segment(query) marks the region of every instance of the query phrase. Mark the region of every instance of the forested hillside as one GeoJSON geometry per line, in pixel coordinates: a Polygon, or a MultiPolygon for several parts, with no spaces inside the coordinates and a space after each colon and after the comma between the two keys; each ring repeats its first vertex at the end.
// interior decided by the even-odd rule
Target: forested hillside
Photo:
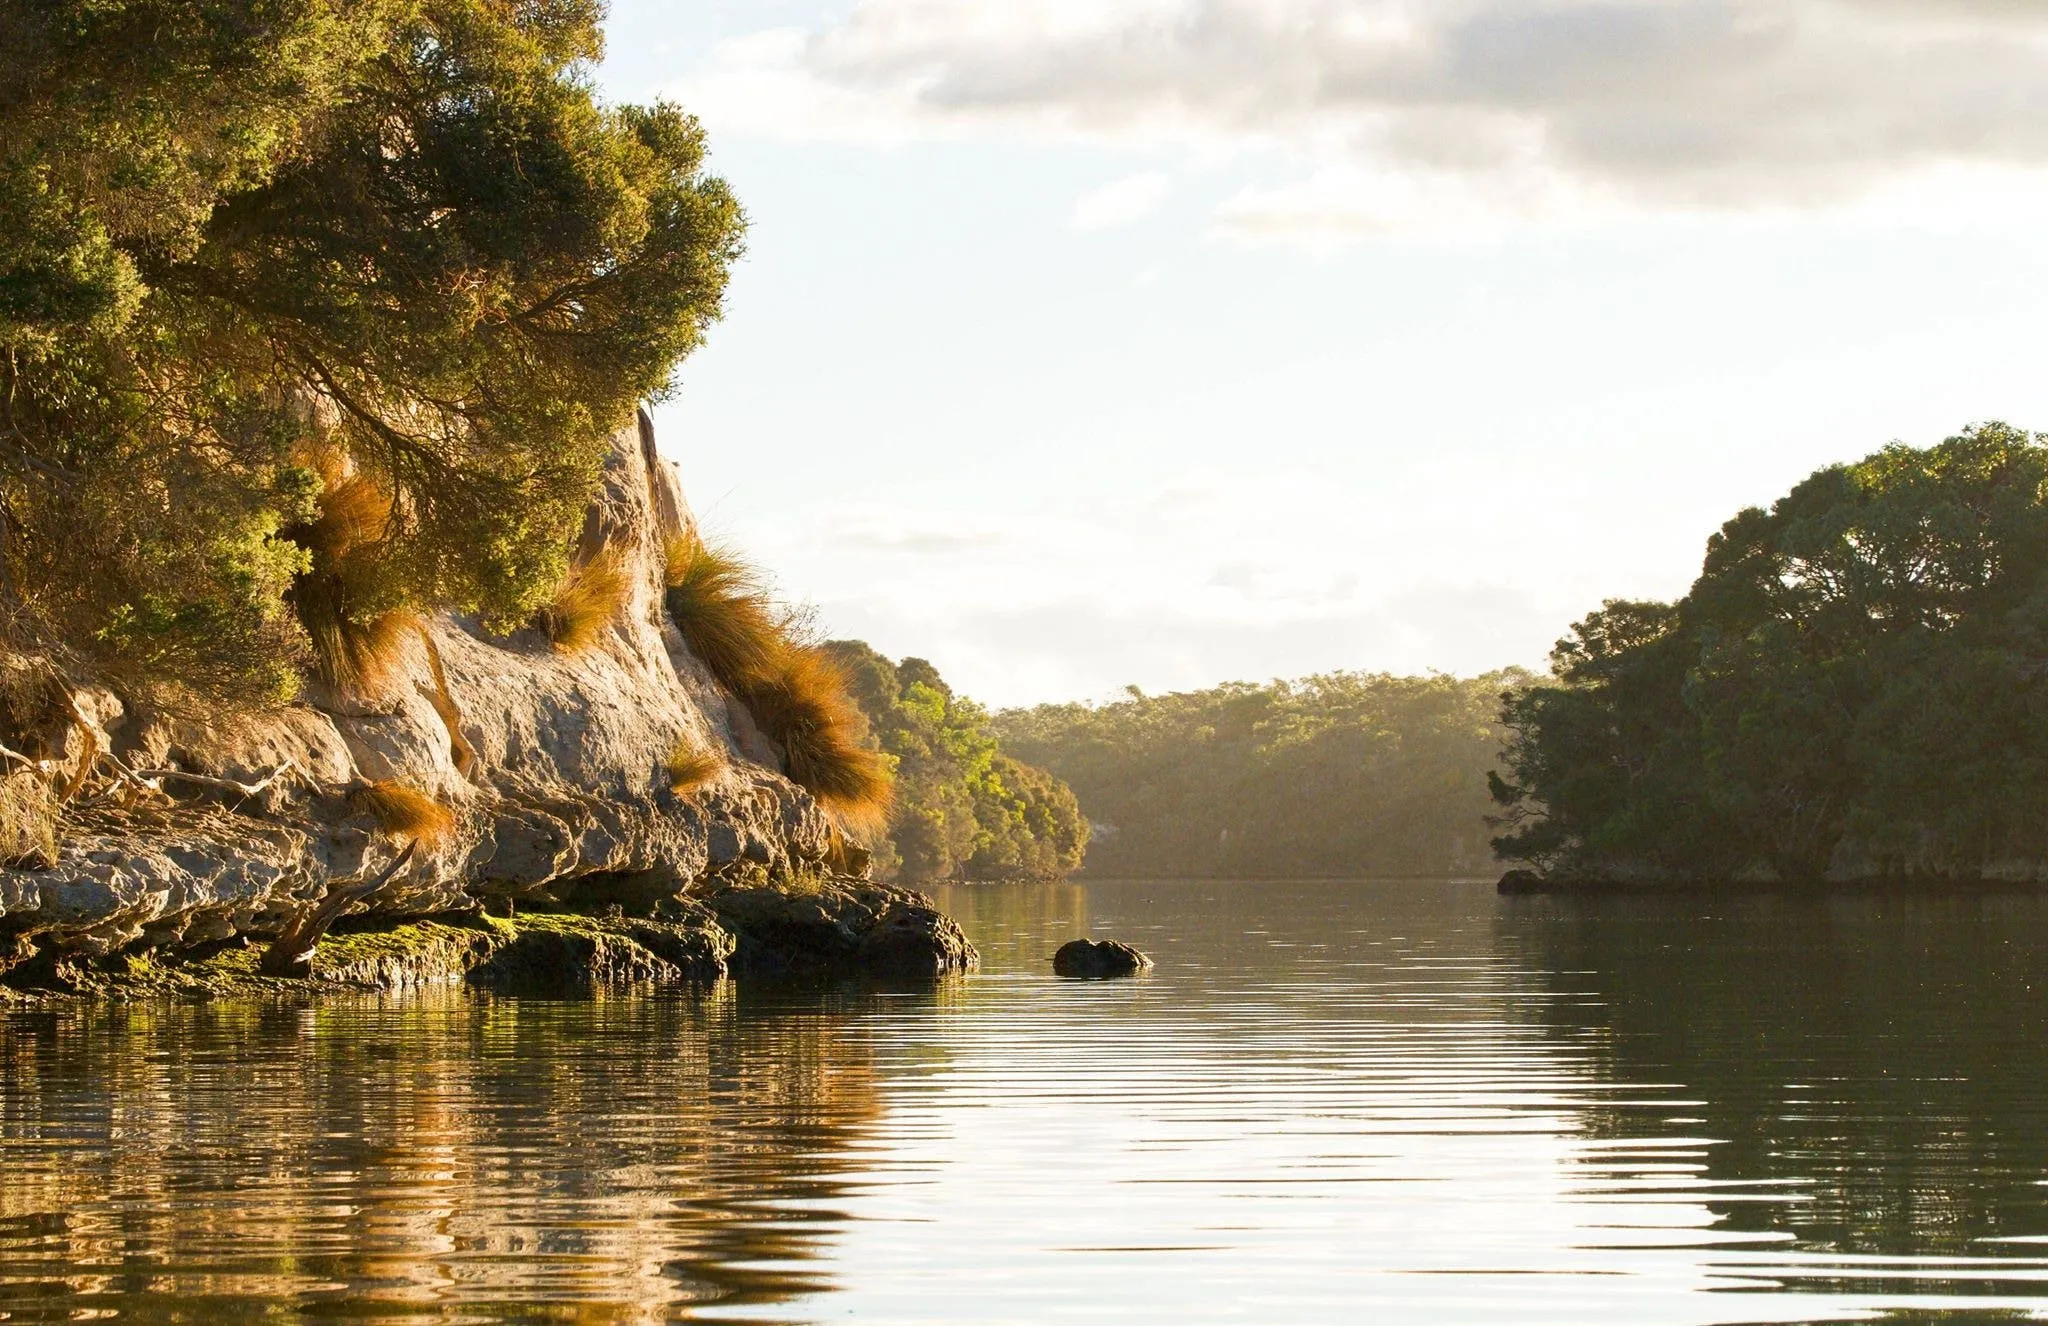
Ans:
{"type": "Polygon", "coordinates": [[[1071,784],[1095,830],[1087,861],[1090,874],[1267,877],[1469,874],[1490,868],[1487,776],[1498,760],[1503,733],[1497,722],[1503,690],[1528,678],[1506,671],[1470,679],[1337,672],[1293,682],[1237,683],[1203,691],[1131,698],[1106,705],[1049,705],[997,714],[992,730],[1015,757],[1043,766],[1071,784]]]}
{"type": "Polygon", "coordinates": [[[930,663],[914,657],[895,663],[858,641],[833,641],[824,646],[840,666],[881,750],[895,761],[895,802],[886,839],[876,845],[877,874],[909,880],[1059,878],[1078,868],[1088,844],[1088,826],[1071,791],[1061,780],[1006,753],[990,729],[986,710],[954,692],[930,663]]]}

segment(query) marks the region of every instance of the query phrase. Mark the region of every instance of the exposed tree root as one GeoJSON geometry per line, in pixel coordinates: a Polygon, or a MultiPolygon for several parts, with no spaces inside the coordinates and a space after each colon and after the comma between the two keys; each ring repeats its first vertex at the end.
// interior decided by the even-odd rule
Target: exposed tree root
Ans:
{"type": "Polygon", "coordinates": [[[418,844],[416,840],[409,843],[385,871],[372,881],[332,890],[313,908],[288,924],[265,950],[259,965],[264,974],[274,976],[303,976],[308,971],[313,952],[319,941],[348,908],[370,897],[390,882],[415,854],[418,844]]]}

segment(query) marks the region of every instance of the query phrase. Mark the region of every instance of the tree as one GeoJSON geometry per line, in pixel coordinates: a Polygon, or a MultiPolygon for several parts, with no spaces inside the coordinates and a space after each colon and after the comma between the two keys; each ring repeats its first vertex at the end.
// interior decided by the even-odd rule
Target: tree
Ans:
{"type": "Polygon", "coordinates": [[[14,646],[66,650],[102,672],[157,677],[244,700],[285,697],[306,666],[307,583],[350,582],[317,602],[364,621],[411,606],[471,612],[502,628],[526,619],[559,579],[610,434],[643,398],[660,396],[718,312],[743,220],[726,187],[704,173],[702,132],[677,108],[601,105],[586,72],[601,52],[601,6],[589,0],[29,0],[0,18],[0,394],[0,562],[14,646]],[[361,527],[332,539],[339,508],[361,527]]]}
{"type": "Polygon", "coordinates": [[[2048,444],[2003,424],[1985,424],[1923,450],[1895,444],[1857,463],[1823,468],[1771,507],[1740,512],[1710,540],[1699,580],[1677,604],[1610,604],[1577,625],[1553,655],[1553,684],[1520,689],[1506,701],[1508,776],[1494,781],[1513,830],[1497,841],[1502,853],[1573,873],[1709,877],[1750,872],[1790,880],[1842,874],[1974,878],[2038,857],[2048,845],[2036,808],[2048,790],[2048,639],[2039,630],[2048,597],[2048,444]]]}
{"type": "Polygon", "coordinates": [[[889,826],[889,843],[878,864],[883,872],[913,879],[1053,879],[1078,869],[1088,844],[1088,826],[1071,790],[1061,780],[1004,752],[982,707],[954,693],[928,661],[912,657],[895,664],[860,641],[835,641],[826,645],[848,676],[850,691],[867,718],[875,743],[896,765],[896,804],[889,826]]]}
{"type": "Polygon", "coordinates": [[[1503,688],[1523,679],[1518,672],[1468,679],[1335,672],[1292,682],[1231,683],[1204,691],[1148,696],[1132,687],[1126,699],[1103,705],[1049,705],[998,714],[993,728],[1006,749],[1068,781],[1099,830],[1090,851],[1090,869],[1111,874],[1269,878],[1387,874],[1442,876],[1484,869],[1488,803],[1486,777],[1502,742],[1496,717],[1503,688]]]}

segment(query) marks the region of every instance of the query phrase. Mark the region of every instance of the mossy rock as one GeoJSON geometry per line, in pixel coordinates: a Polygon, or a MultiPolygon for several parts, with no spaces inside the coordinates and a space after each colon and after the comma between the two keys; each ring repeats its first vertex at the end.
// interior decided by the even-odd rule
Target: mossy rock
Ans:
{"type": "Polygon", "coordinates": [[[591,917],[573,914],[534,913],[505,924],[513,936],[467,973],[471,982],[500,989],[585,990],[613,986],[710,982],[723,977],[733,940],[717,927],[639,919],[591,917]]]}

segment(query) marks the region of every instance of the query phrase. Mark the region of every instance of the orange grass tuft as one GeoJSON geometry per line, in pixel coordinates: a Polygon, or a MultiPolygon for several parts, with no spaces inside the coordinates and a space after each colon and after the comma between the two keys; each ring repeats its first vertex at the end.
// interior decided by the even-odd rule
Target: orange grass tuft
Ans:
{"type": "Polygon", "coordinates": [[[865,721],[849,696],[845,674],[827,653],[803,642],[801,621],[777,610],[759,574],[739,557],[690,535],[673,540],[668,549],[666,606],[691,650],[721,683],[743,703],[764,732],[783,747],[787,777],[809,790],[847,830],[870,835],[884,829],[894,794],[890,759],[863,744],[865,721]]]}
{"type": "Polygon", "coordinates": [[[378,550],[392,520],[393,498],[366,474],[343,475],[340,458],[324,453],[314,460],[327,486],[318,500],[319,513],[314,521],[285,530],[283,535],[307,549],[314,565],[293,584],[291,600],[313,646],[315,674],[338,690],[372,694],[382,691],[402,655],[406,635],[417,626],[417,617],[403,610],[366,614],[361,606],[374,573],[378,550]]]}
{"type": "Polygon", "coordinates": [[[11,868],[46,869],[58,863],[57,824],[60,812],[58,800],[48,782],[34,772],[23,770],[0,777],[0,866],[11,868]]]}
{"type": "Polygon", "coordinates": [[[784,622],[767,593],[759,575],[741,559],[726,550],[710,547],[694,536],[677,537],[668,547],[666,608],[692,652],[728,690],[744,692],[771,679],[785,645],[784,622]]]}
{"type": "Polygon", "coordinates": [[[589,561],[571,567],[557,588],[551,601],[539,614],[540,624],[557,652],[572,655],[583,652],[594,645],[631,599],[633,585],[625,549],[608,545],[589,561]]]}
{"type": "Polygon", "coordinates": [[[429,847],[445,839],[453,830],[456,822],[453,812],[427,795],[399,782],[388,780],[368,783],[351,791],[348,798],[352,808],[376,821],[382,833],[394,838],[414,841],[429,847]]]}
{"type": "Polygon", "coordinates": [[[811,791],[845,828],[870,834],[884,827],[894,796],[889,758],[861,743],[866,724],[848,694],[847,680],[839,664],[826,652],[811,646],[786,645],[772,678],[748,690],[742,697],[762,729],[782,745],[789,779],[811,791]]]}
{"type": "Polygon", "coordinates": [[[717,778],[725,767],[725,762],[716,754],[686,739],[679,743],[667,762],[666,769],[672,791],[678,796],[686,796],[717,778]]]}
{"type": "Polygon", "coordinates": [[[315,670],[320,680],[342,691],[368,695],[382,693],[401,659],[408,634],[419,627],[419,619],[410,611],[398,610],[379,615],[365,624],[352,617],[343,605],[343,596],[321,592],[323,587],[308,586],[308,578],[302,578],[293,592],[301,620],[314,647],[315,670]]]}

